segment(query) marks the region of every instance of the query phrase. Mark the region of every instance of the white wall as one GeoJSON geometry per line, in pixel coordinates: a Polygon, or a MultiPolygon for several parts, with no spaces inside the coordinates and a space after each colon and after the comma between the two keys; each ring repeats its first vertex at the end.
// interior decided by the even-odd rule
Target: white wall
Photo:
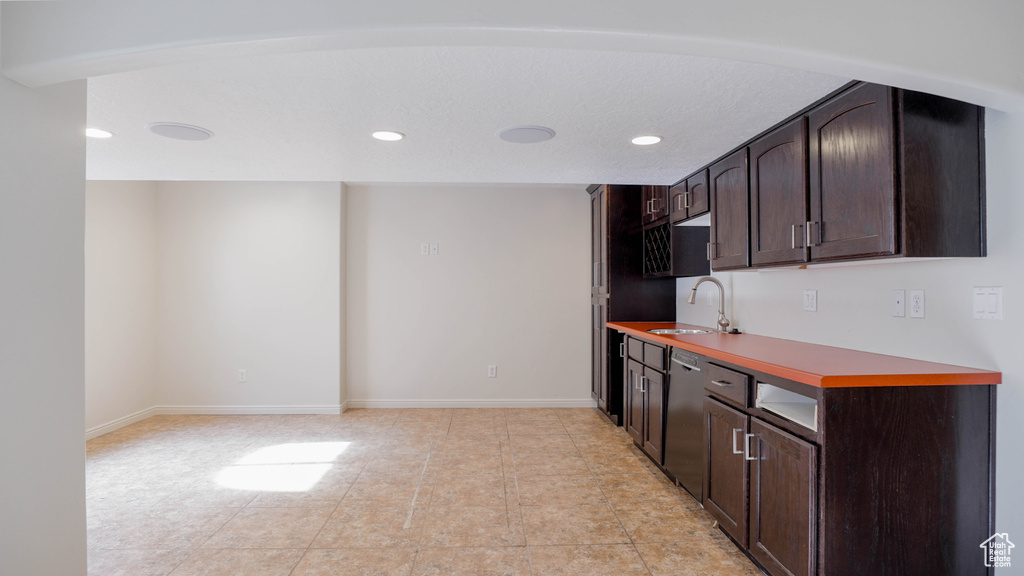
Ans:
{"type": "Polygon", "coordinates": [[[349,401],[351,406],[590,406],[589,304],[589,198],[582,187],[463,185],[350,185],[348,213],[348,325],[349,401]],[[420,255],[421,243],[438,243],[438,255],[420,255]],[[487,365],[498,365],[497,378],[487,379],[487,365]]]}
{"type": "Polygon", "coordinates": [[[132,415],[145,416],[156,403],[157,371],[156,347],[157,335],[157,187],[155,182],[93,182],[86,182],[85,237],[85,389],[86,427],[92,436],[107,431],[110,426],[130,424],[132,415]]]}
{"type": "Polygon", "coordinates": [[[0,459],[0,573],[7,575],[86,575],[86,537],[84,477],[84,347],[83,268],[85,145],[82,132],[85,122],[85,81],[32,90],[0,77],[0,125],[5,129],[0,139],[0,459]]]}
{"type": "Polygon", "coordinates": [[[342,190],[338,183],[159,182],[158,186],[159,267],[158,404],[161,410],[194,413],[337,412],[341,406],[342,383],[340,286],[342,190]],[[237,369],[247,369],[248,383],[237,383],[237,369]]]}
{"type": "MultiPolygon", "coordinates": [[[[727,312],[734,325],[749,333],[825,344],[913,358],[1002,371],[1004,383],[998,387],[997,438],[997,531],[1024,536],[1024,493],[1019,489],[1024,475],[1024,445],[1017,420],[1024,411],[1024,334],[1024,259],[1024,164],[1024,113],[1007,114],[989,110],[987,116],[987,193],[989,254],[987,258],[926,261],[778,271],[718,273],[728,288],[727,312]],[[972,290],[973,286],[1002,286],[1004,290],[1004,321],[973,320],[972,290]],[[926,319],[891,317],[891,291],[895,289],[926,289],[926,319]],[[818,312],[802,312],[802,290],[817,289],[818,312]]],[[[677,281],[677,320],[713,327],[716,313],[699,298],[696,307],[684,303],[693,279],[677,281]]]]}

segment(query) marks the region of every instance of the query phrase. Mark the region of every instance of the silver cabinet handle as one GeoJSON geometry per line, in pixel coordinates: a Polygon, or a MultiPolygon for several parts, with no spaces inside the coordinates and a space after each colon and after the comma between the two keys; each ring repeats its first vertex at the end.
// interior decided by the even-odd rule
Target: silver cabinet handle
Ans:
{"type": "Polygon", "coordinates": [[[737,432],[743,432],[742,427],[737,429],[733,429],[732,437],[733,443],[733,454],[743,454],[743,451],[737,447],[737,432]]]}
{"type": "Polygon", "coordinates": [[[811,221],[807,221],[806,224],[805,234],[806,240],[806,246],[816,246],[820,243],[813,240],[812,227],[818,222],[811,221]]]}
{"type": "Polygon", "coordinates": [[[750,456],[750,439],[757,437],[755,434],[745,434],[744,441],[744,459],[749,461],[752,460],[757,460],[758,458],[750,456]]]}
{"type": "Polygon", "coordinates": [[[791,225],[791,248],[794,249],[796,248],[796,224],[791,225]]]}
{"type": "Polygon", "coordinates": [[[645,394],[646,390],[645,385],[646,377],[642,375],[640,375],[640,392],[645,394]]]}
{"type": "Polygon", "coordinates": [[[619,354],[621,358],[626,358],[626,353],[625,344],[624,342],[619,344],[619,354]]]}
{"type": "Polygon", "coordinates": [[[733,386],[733,383],[726,381],[716,380],[712,380],[712,384],[716,385],[720,387],[729,387],[733,386]]]}
{"type": "Polygon", "coordinates": [[[690,193],[688,191],[684,193],[684,208],[689,209],[691,206],[690,193]]]}
{"type": "Polygon", "coordinates": [[[710,261],[712,260],[712,243],[709,242],[707,245],[707,260],[710,261]]]}

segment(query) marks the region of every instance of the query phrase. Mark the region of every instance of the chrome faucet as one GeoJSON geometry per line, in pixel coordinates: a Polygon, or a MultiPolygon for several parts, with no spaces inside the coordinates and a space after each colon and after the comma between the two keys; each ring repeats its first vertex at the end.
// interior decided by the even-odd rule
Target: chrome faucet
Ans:
{"type": "Polygon", "coordinates": [[[698,279],[693,286],[687,300],[688,304],[694,304],[696,296],[697,289],[699,285],[705,282],[711,282],[718,287],[720,295],[720,302],[718,310],[719,315],[717,323],[719,331],[728,332],[730,323],[729,319],[725,316],[724,311],[725,306],[724,301],[724,295],[725,291],[723,286],[720,281],[713,277],[709,276],[705,276],[698,279]]]}

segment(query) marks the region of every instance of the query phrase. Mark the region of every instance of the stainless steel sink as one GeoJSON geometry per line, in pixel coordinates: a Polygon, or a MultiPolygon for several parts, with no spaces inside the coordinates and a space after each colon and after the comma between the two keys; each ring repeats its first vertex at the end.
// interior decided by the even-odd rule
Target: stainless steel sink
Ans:
{"type": "Polygon", "coordinates": [[[646,332],[662,335],[684,335],[707,334],[712,332],[711,330],[701,329],[651,329],[646,332]]]}

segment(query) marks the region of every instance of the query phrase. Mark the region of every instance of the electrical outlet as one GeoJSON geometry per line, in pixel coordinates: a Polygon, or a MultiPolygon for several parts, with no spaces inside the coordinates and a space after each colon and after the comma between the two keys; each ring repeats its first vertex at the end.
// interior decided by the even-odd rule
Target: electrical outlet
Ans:
{"type": "Polygon", "coordinates": [[[430,255],[438,255],[439,251],[439,247],[437,243],[432,243],[429,245],[429,249],[430,255]]]}
{"type": "Polygon", "coordinates": [[[488,365],[487,370],[487,374],[488,378],[496,378],[497,369],[497,365],[488,365]]]}
{"type": "Polygon", "coordinates": [[[892,290],[892,316],[897,317],[906,317],[906,291],[902,289],[892,290]]]}
{"type": "Polygon", "coordinates": [[[429,244],[425,243],[421,243],[421,255],[429,255],[430,253],[429,248],[429,244]]]}
{"type": "Polygon", "coordinates": [[[803,299],[803,311],[817,312],[817,290],[804,290],[803,299]]]}
{"type": "Polygon", "coordinates": [[[925,290],[911,290],[909,295],[910,315],[911,318],[925,318],[925,290]]]}
{"type": "Polygon", "coordinates": [[[246,383],[247,381],[247,370],[245,369],[240,369],[238,370],[238,374],[237,381],[240,383],[246,383]]]}

